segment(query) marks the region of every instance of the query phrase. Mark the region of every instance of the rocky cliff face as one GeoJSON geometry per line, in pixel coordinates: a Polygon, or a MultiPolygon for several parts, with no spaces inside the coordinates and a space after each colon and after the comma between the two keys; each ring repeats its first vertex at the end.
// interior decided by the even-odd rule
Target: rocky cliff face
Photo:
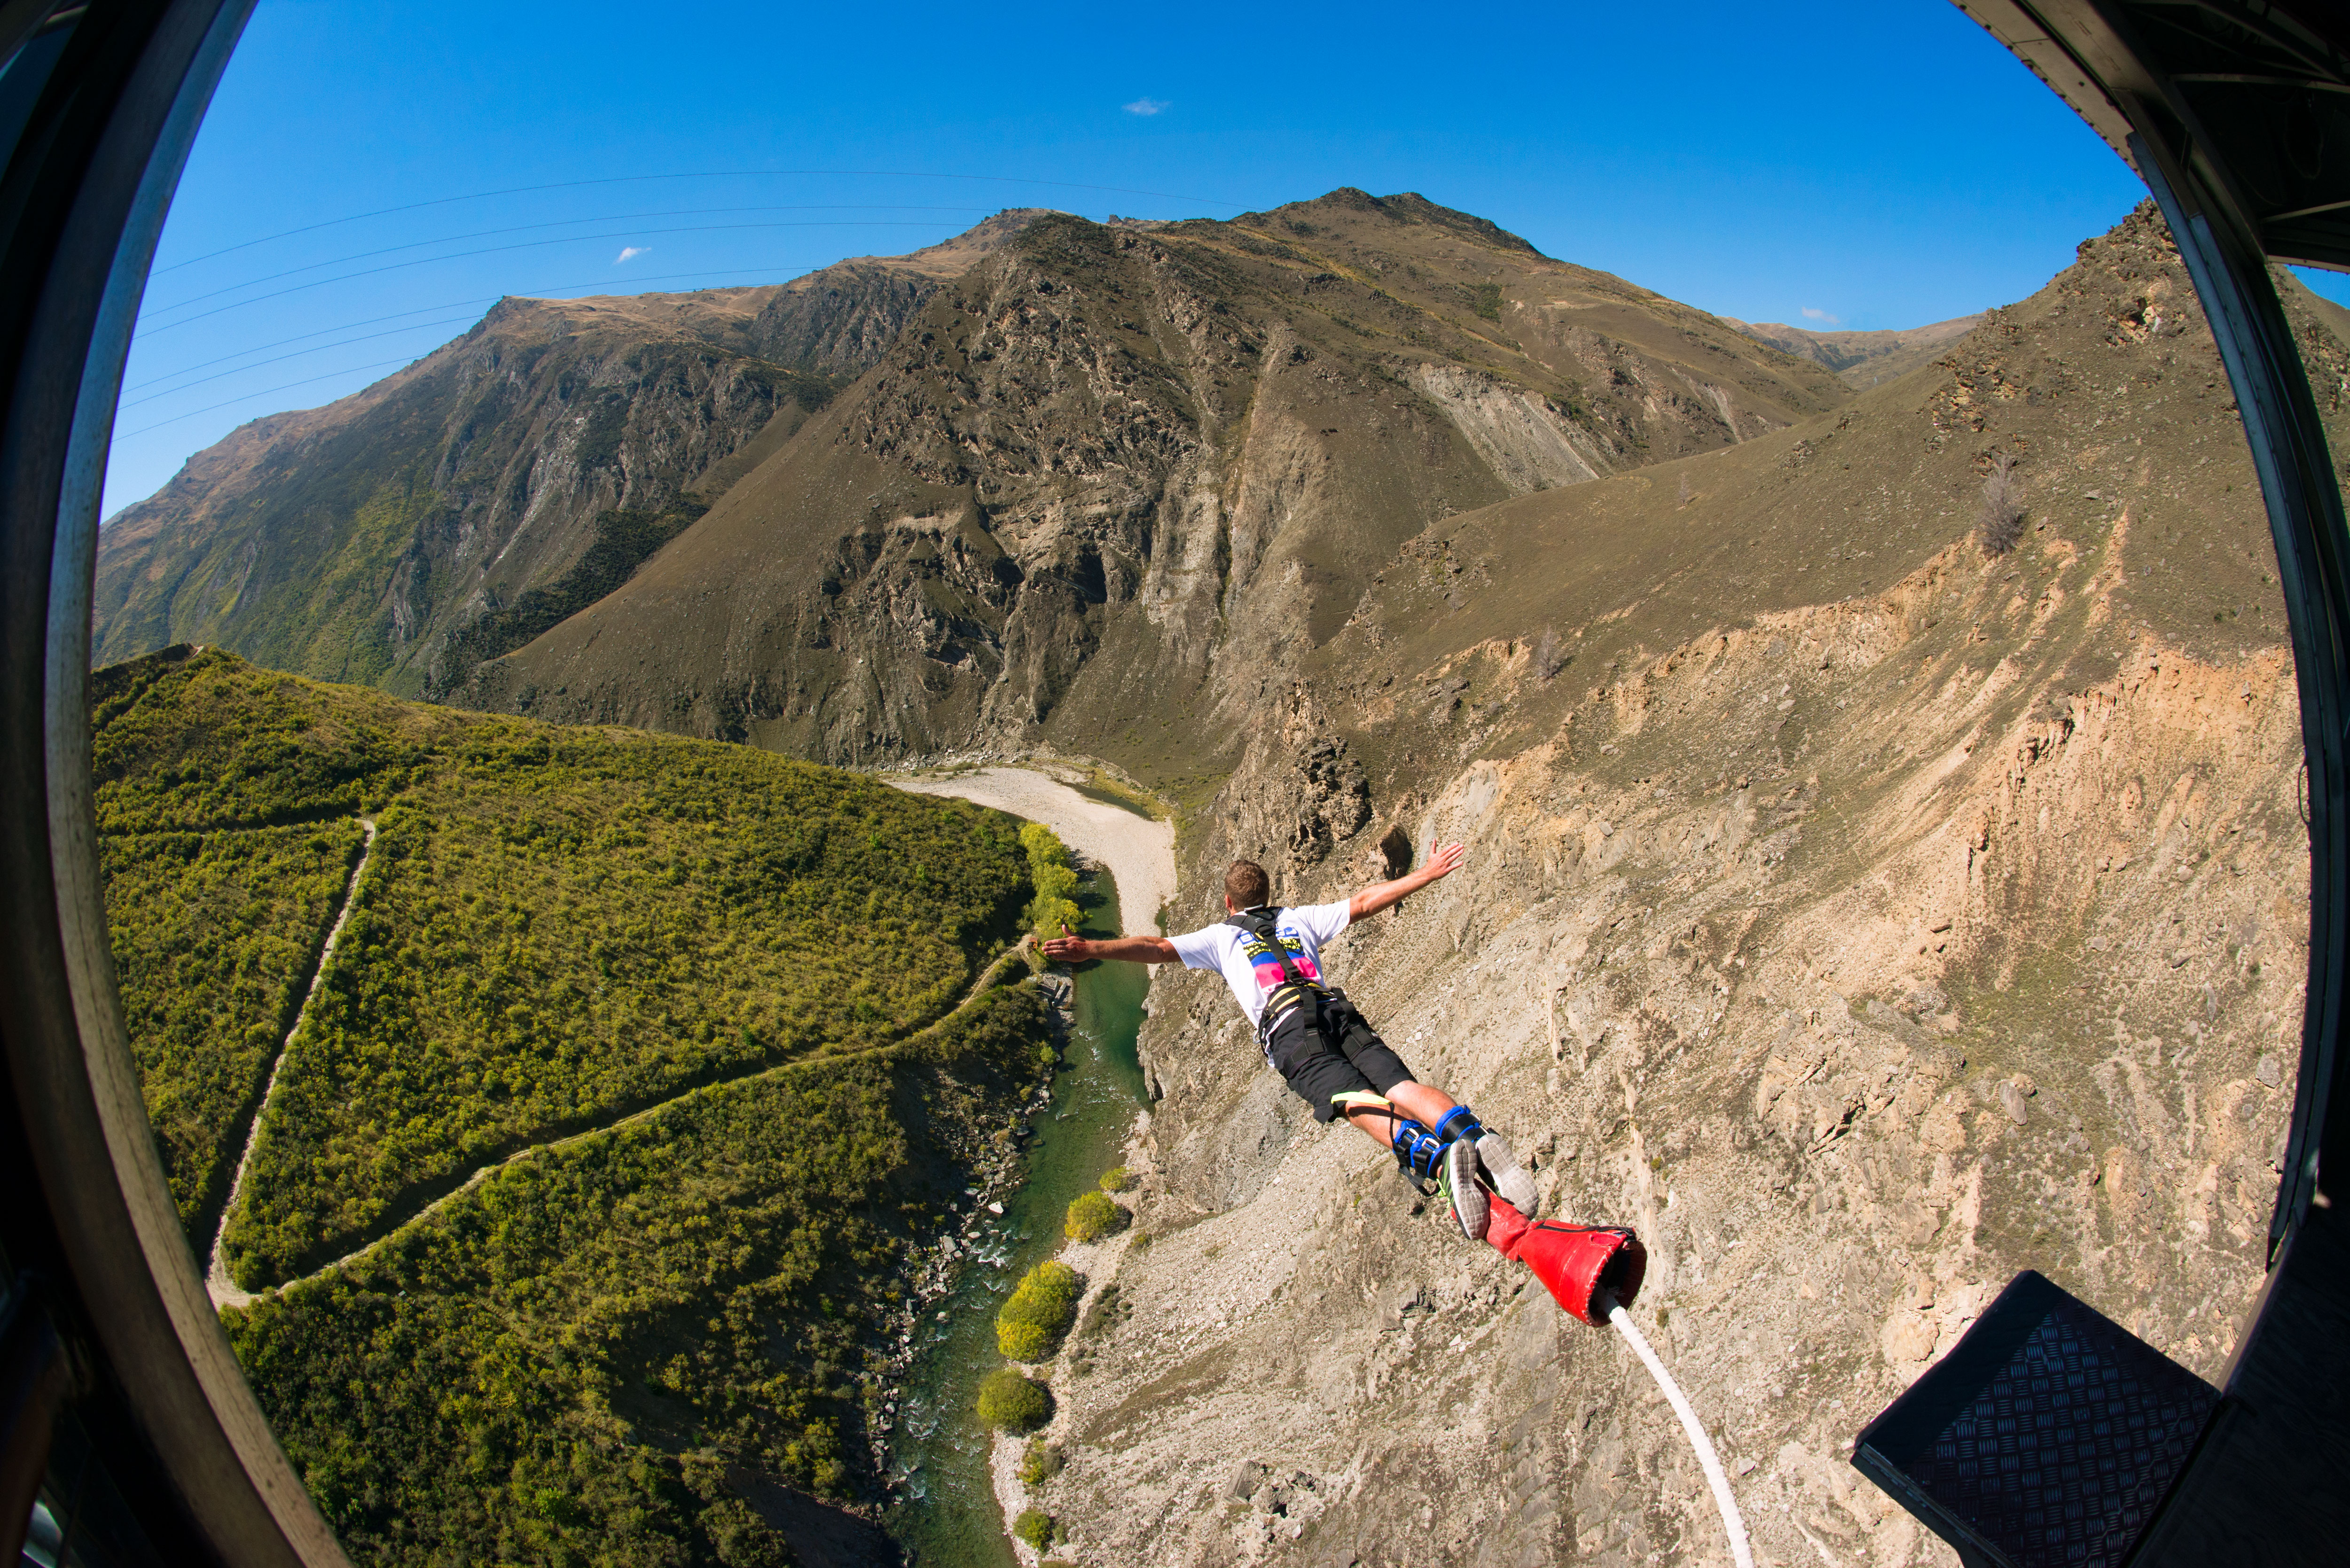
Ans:
{"type": "Polygon", "coordinates": [[[321,409],[257,420],[196,457],[161,493],[115,517],[101,535],[97,585],[97,658],[108,663],[179,640],[222,644],[266,664],[327,679],[373,682],[406,694],[439,695],[471,671],[448,659],[452,637],[527,592],[561,581],[597,541],[598,515],[618,508],[655,514],[689,494],[714,497],[784,441],[841,386],[870,368],[937,287],[1038,214],[1004,213],[950,244],[897,258],[858,258],[778,286],[566,301],[504,299],[465,336],[364,392],[321,409]]]}
{"type": "MultiPolygon", "coordinates": [[[[1685,465],[1513,500],[1432,527],[1401,552],[1334,640],[1253,711],[1241,763],[1191,830],[1179,929],[1201,921],[1229,857],[1262,857],[1285,902],[1335,896],[1449,838],[1470,846],[1469,869],[1346,936],[1332,968],[1405,1056],[1536,1156],[1546,1214],[1638,1226],[1652,1255],[1638,1313],[1722,1447],[1762,1560],[1898,1564],[1953,1560],[1846,1464],[1851,1434],[1950,1345],[2017,1269],[2037,1267],[2206,1376],[2218,1373],[2258,1292],[2298,1040],[2307,915],[2296,697],[2258,494],[2212,346],[2159,223],[2140,213],[2033,299],[1991,317],[1934,366],[1830,416],[1685,465]],[[2021,544],[1993,556],[1974,536],[1985,468],[2014,456],[2026,506],[2021,544]]],[[[1031,1498],[1073,1533],[1057,1554],[1083,1563],[1727,1562],[1718,1523],[1672,1417],[1615,1338],[1568,1320],[1521,1271],[1445,1229],[1359,1134],[1318,1127],[1264,1067],[1214,978],[1161,971],[1142,1043],[1157,1103],[1135,1155],[1148,1168],[1134,1238],[1089,1263],[1096,1303],[1055,1380],[1064,1469],[1031,1498]]],[[[2295,306],[2314,369],[2340,381],[2339,321],[2302,296],[2295,306]]]]}
{"type": "Polygon", "coordinates": [[[835,761],[867,761],[981,742],[1172,753],[1197,742],[1165,727],[1168,709],[1232,715],[1259,698],[1275,670],[1338,634],[1373,574],[1433,519],[1750,440],[1840,402],[1841,385],[1707,317],[1606,275],[1551,260],[1489,223],[1423,201],[1347,192],[1228,223],[1097,225],[1065,216],[1041,220],[932,298],[877,367],[620,591],[480,674],[466,700],[566,719],[673,725],[835,761]]]}

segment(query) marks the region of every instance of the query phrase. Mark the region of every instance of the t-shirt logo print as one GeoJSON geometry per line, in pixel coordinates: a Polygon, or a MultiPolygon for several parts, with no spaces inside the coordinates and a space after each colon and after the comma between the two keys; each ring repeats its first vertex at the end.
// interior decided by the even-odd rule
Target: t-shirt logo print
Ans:
{"type": "MultiPolygon", "coordinates": [[[[1261,993],[1269,995],[1284,983],[1282,962],[1272,944],[1254,935],[1248,935],[1241,942],[1243,952],[1248,957],[1261,993]]],[[[1287,951],[1295,972],[1307,981],[1318,981],[1318,971],[1302,939],[1293,933],[1276,931],[1282,945],[1287,951]]]]}

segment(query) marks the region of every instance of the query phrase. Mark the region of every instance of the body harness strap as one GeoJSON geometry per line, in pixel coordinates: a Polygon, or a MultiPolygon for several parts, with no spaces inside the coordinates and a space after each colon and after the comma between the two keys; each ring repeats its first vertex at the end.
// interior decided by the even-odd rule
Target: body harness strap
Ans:
{"type": "MultiPolygon", "coordinates": [[[[1448,1145],[1459,1137],[1478,1136],[1485,1130],[1467,1106],[1456,1106],[1432,1131],[1416,1119],[1399,1114],[1386,1097],[1359,1090],[1333,1095],[1333,1105],[1342,1116],[1358,1109],[1386,1110],[1388,1119],[1391,1149],[1399,1166],[1417,1184],[1435,1180],[1448,1145]]],[[[1259,1025],[1260,1040],[1270,1056],[1270,1035],[1275,1024],[1301,1006],[1313,1007],[1312,1024],[1318,1033],[1327,1034],[1323,1004],[1343,996],[1302,974],[1274,927],[1281,909],[1267,906],[1228,916],[1224,922],[1260,939],[1281,966],[1282,982],[1266,997],[1259,1025]]]]}

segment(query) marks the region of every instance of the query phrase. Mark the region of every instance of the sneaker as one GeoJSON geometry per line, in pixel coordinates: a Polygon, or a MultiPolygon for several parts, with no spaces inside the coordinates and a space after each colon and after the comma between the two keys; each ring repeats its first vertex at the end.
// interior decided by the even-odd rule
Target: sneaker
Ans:
{"type": "Polygon", "coordinates": [[[1534,1218],[1540,1199],[1533,1176],[1518,1160],[1503,1138],[1497,1134],[1487,1133],[1476,1138],[1476,1162],[1482,1165],[1495,1192],[1527,1219],[1534,1218]]]}
{"type": "Polygon", "coordinates": [[[1446,1147],[1439,1178],[1440,1189],[1464,1236],[1474,1241],[1486,1236],[1491,1212],[1486,1194],[1477,1180],[1478,1153],[1468,1139],[1462,1137],[1446,1147]]]}

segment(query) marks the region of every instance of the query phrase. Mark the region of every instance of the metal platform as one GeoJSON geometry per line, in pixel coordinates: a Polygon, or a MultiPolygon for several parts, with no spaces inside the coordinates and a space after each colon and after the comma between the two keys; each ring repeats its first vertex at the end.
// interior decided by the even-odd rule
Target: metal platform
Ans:
{"type": "Polygon", "coordinates": [[[2129,1557],[2178,1479],[2221,1403],[2220,1392],[2033,1271],[2018,1275],[1953,1349],[1859,1435],[1853,1463],[1954,1547],[1970,1568],[2119,1568],[2129,1557]]]}

